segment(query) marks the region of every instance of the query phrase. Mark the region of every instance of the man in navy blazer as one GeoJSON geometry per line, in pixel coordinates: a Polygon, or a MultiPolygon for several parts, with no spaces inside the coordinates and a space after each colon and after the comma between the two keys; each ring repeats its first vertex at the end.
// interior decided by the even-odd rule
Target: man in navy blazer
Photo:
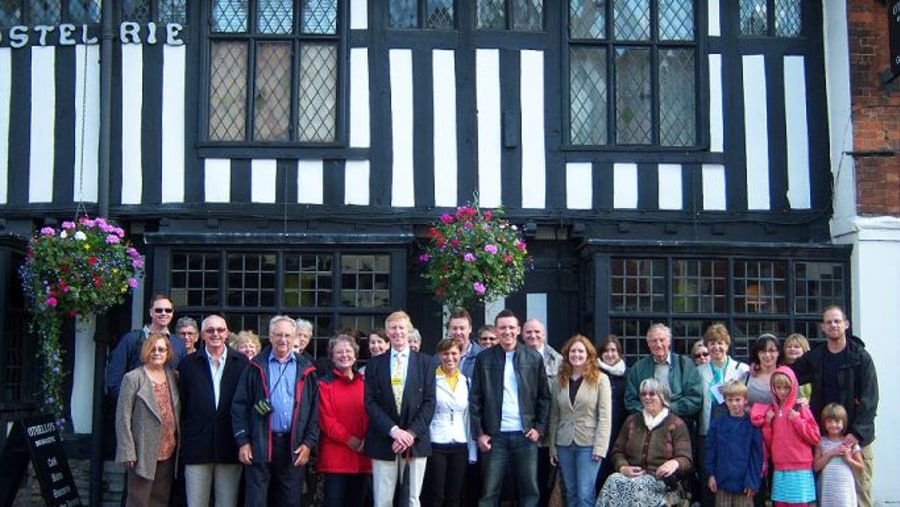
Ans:
{"type": "Polygon", "coordinates": [[[409,464],[409,506],[414,507],[419,505],[419,498],[428,457],[431,453],[429,429],[435,406],[435,369],[429,357],[411,350],[408,344],[408,337],[412,327],[410,318],[403,310],[393,313],[386,318],[385,325],[391,344],[391,351],[371,359],[366,366],[364,397],[364,403],[369,419],[369,424],[365,440],[364,453],[373,459],[373,494],[375,507],[392,507],[395,489],[398,483],[398,466],[407,452],[411,457],[409,464]]]}
{"type": "Polygon", "coordinates": [[[182,404],[180,461],[185,465],[185,483],[188,506],[209,506],[211,486],[215,483],[216,507],[237,505],[241,466],[238,462],[238,449],[233,435],[231,414],[232,400],[242,374],[247,364],[247,357],[228,347],[225,342],[229,334],[225,319],[219,315],[210,315],[203,320],[201,327],[203,343],[196,352],[186,357],[179,365],[179,386],[182,404]]]}

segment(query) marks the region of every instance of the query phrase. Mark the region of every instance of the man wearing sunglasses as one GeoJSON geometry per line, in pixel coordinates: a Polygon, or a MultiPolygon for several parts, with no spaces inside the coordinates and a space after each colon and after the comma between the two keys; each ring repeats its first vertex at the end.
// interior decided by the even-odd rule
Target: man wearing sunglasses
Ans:
{"type": "MultiPolygon", "coordinates": [[[[149,311],[150,321],[141,329],[135,329],[122,336],[112,353],[107,366],[105,384],[107,394],[115,402],[118,398],[120,386],[125,373],[141,365],[140,353],[142,345],[150,333],[160,333],[170,336],[169,325],[173,319],[174,307],[169,297],[158,293],[152,297],[149,311]]],[[[172,347],[172,357],[168,363],[171,368],[176,368],[181,359],[186,356],[186,349],[184,343],[181,339],[170,340],[172,347]]]]}

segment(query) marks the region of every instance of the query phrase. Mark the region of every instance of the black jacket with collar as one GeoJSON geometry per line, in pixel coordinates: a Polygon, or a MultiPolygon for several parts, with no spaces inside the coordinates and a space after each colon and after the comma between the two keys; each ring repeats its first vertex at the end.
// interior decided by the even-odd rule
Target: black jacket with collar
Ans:
{"type": "Polygon", "coordinates": [[[201,346],[197,351],[185,357],[178,365],[179,379],[178,381],[182,405],[181,426],[181,444],[180,459],[183,464],[224,463],[229,464],[238,463],[238,453],[233,436],[231,413],[232,400],[242,374],[248,362],[246,356],[228,347],[220,387],[219,404],[216,408],[208,356],[205,346],[201,346]]]}
{"type": "MultiPolygon", "coordinates": [[[[242,377],[232,404],[232,416],[235,440],[238,446],[249,443],[255,461],[265,457],[264,462],[271,462],[272,454],[272,433],[269,425],[270,417],[259,413],[254,409],[254,405],[261,400],[268,400],[273,380],[269,375],[268,363],[271,347],[267,347],[251,360],[242,377]]],[[[290,441],[292,450],[304,444],[313,452],[317,447],[320,433],[318,422],[318,383],[315,366],[303,356],[295,354],[297,362],[295,382],[295,392],[291,423],[290,441]]]]}
{"type": "MultiPolygon", "coordinates": [[[[470,402],[469,406],[472,434],[476,438],[482,434],[493,435],[499,434],[502,409],[503,375],[506,358],[505,353],[501,346],[497,345],[483,351],[476,357],[470,393],[470,402]]],[[[532,428],[536,429],[542,437],[547,434],[550,405],[550,394],[542,356],[534,350],[519,342],[514,350],[513,362],[518,383],[518,399],[523,431],[527,431],[532,428]]]]}
{"type": "Polygon", "coordinates": [[[841,403],[847,412],[849,424],[848,431],[856,436],[861,446],[869,445],[875,438],[874,420],[876,415],[879,398],[876,370],[871,357],[858,338],[847,335],[846,359],[837,372],[824,372],[825,356],[828,352],[827,343],[823,343],[802,356],[790,366],[795,373],[799,384],[811,383],[812,389],[810,408],[818,421],[825,405],[830,402],[841,403]],[[839,390],[839,400],[824,400],[824,380],[826,375],[837,375],[837,382],[839,390]]]}

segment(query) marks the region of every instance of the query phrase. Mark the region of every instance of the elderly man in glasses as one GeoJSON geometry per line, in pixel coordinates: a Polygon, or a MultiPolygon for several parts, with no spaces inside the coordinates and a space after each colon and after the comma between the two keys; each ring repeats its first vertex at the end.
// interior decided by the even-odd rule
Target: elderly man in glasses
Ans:
{"type": "Polygon", "coordinates": [[[188,506],[206,506],[210,505],[211,491],[215,487],[215,503],[217,507],[237,505],[241,470],[238,460],[238,448],[233,436],[231,406],[242,374],[247,365],[247,357],[225,344],[229,334],[227,323],[221,315],[213,314],[203,319],[201,326],[202,342],[198,343],[197,351],[184,359],[179,366],[179,387],[182,402],[180,462],[185,465],[185,485],[188,506]]]}
{"type": "MultiPolygon", "coordinates": [[[[113,400],[117,400],[121,383],[125,373],[141,365],[140,354],[143,343],[151,333],[159,333],[170,336],[169,325],[173,319],[174,307],[170,299],[166,295],[158,294],[152,297],[149,313],[150,321],[141,329],[135,329],[122,336],[112,353],[106,372],[105,386],[108,395],[113,400]]],[[[171,368],[176,368],[181,359],[186,356],[186,350],[184,342],[179,339],[171,340],[173,354],[168,364],[171,368]]]]}

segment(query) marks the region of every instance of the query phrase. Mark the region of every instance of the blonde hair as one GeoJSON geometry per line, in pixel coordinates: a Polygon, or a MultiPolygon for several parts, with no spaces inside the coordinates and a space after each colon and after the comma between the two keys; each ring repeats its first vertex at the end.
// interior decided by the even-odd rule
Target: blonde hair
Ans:
{"type": "Polygon", "coordinates": [[[803,334],[797,333],[792,333],[784,339],[782,346],[784,350],[790,344],[795,342],[799,344],[804,353],[810,351],[810,345],[807,339],[803,334]]]}
{"type": "Polygon", "coordinates": [[[410,333],[413,328],[412,322],[410,317],[405,311],[399,310],[401,311],[396,311],[387,316],[385,320],[385,328],[390,328],[389,324],[394,321],[401,320],[405,320],[406,322],[407,332],[410,333]]]}
{"type": "Polygon", "coordinates": [[[726,398],[730,397],[740,396],[747,400],[748,393],[748,389],[746,385],[742,382],[738,380],[733,380],[723,385],[722,393],[726,398]]]}
{"type": "Polygon", "coordinates": [[[770,383],[772,387],[777,387],[781,386],[788,387],[793,387],[793,383],[790,377],[785,374],[781,372],[776,372],[771,375],[770,383]]]}
{"type": "Polygon", "coordinates": [[[730,345],[731,339],[729,332],[724,324],[718,322],[709,326],[704,334],[704,341],[707,345],[711,342],[718,342],[720,341],[725,342],[726,346],[730,345]]]}

